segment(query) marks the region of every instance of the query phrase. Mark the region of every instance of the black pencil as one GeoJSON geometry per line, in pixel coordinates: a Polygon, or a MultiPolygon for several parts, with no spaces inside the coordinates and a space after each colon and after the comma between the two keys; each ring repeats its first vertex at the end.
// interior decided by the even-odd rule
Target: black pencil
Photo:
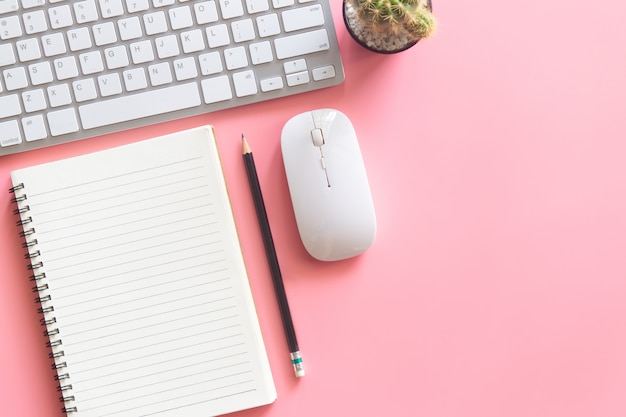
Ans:
{"type": "Polygon", "coordinates": [[[302,357],[301,357],[293,323],[284,286],[276,252],[273,239],[270,228],[266,210],[257,174],[252,152],[244,136],[242,134],[243,157],[250,186],[258,220],[261,230],[267,258],[278,303],[283,326],[290,351],[291,359],[296,376],[301,378],[305,374],[302,357]]]}

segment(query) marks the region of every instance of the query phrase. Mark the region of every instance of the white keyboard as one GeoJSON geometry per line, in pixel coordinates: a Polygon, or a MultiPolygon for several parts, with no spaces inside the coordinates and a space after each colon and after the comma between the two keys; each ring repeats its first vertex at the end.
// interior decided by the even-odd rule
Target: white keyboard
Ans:
{"type": "Polygon", "coordinates": [[[184,117],[296,94],[340,84],[345,78],[328,0],[220,0],[198,1],[176,0],[0,0],[0,156],[184,117]]]}

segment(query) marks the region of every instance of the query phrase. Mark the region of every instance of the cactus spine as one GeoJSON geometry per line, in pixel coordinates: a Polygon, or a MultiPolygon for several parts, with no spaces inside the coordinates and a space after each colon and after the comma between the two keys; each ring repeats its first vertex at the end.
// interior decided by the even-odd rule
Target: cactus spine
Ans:
{"type": "Polygon", "coordinates": [[[436,28],[436,21],[430,10],[430,2],[427,0],[352,0],[352,3],[359,17],[372,31],[377,32],[391,31],[397,33],[403,30],[407,32],[410,36],[417,40],[430,36],[436,28]]]}

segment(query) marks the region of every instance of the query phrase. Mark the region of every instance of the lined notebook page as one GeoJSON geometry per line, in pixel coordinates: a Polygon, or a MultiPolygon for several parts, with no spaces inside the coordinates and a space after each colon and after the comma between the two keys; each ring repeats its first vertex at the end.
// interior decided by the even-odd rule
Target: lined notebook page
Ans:
{"type": "Polygon", "coordinates": [[[77,416],[211,416],[271,403],[276,395],[256,315],[212,129],[204,127],[97,153],[12,172],[13,184],[23,183],[37,241],[50,300],[42,304],[55,307],[45,318],[56,317],[56,323],[48,328],[58,328],[62,345],[52,349],[65,355],[56,362],[68,364],[57,373],[68,373],[75,401],[68,404],[78,409],[77,416]]]}

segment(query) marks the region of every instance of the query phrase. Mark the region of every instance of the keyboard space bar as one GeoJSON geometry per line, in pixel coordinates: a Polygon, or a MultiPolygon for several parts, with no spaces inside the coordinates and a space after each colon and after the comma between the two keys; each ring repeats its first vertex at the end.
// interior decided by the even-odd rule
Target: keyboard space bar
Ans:
{"type": "Polygon", "coordinates": [[[197,106],[201,104],[200,94],[196,83],[188,83],[161,89],[105,100],[83,105],[78,108],[83,128],[90,129],[142,118],[197,106]]]}

